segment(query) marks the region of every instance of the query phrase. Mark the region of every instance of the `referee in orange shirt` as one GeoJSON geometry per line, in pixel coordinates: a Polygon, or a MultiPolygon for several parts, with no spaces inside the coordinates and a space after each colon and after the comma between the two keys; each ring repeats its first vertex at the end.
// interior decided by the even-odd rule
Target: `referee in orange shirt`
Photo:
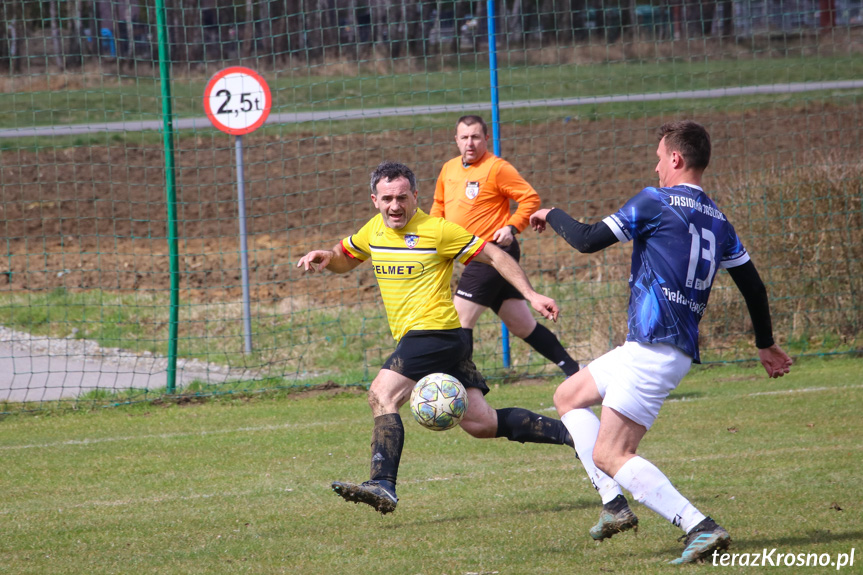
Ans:
{"type": "MultiPolygon", "coordinates": [[[[528,226],[529,216],[540,208],[540,198],[536,191],[510,163],[488,151],[488,129],[484,119],[475,115],[465,115],[457,121],[455,140],[461,155],[445,163],[438,178],[430,214],[456,223],[482,239],[496,244],[518,261],[520,257],[519,243],[514,236],[528,226]],[[510,199],[518,203],[516,211],[510,214],[510,199]]],[[[577,372],[580,366],[567,352],[554,334],[535,320],[522,295],[491,266],[473,261],[463,270],[454,299],[461,326],[473,343],[473,329],[484,310],[491,308],[511,332],[559,367],[568,377],[577,372]]]]}

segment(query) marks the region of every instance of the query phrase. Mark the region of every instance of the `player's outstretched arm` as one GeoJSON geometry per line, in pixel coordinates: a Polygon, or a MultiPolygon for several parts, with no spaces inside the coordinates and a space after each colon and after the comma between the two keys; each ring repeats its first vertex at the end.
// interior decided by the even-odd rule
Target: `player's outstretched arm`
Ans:
{"type": "Polygon", "coordinates": [[[759,349],[759,358],[769,377],[777,378],[789,373],[793,361],[775,342],[773,338],[772,325],[766,288],[759,274],[751,260],[745,263],[728,269],[729,274],[745,299],[755,333],[755,344],[759,349]]]}
{"type": "Polygon", "coordinates": [[[512,257],[492,243],[487,243],[483,249],[476,255],[475,260],[492,266],[511,284],[522,293],[533,308],[545,318],[556,321],[559,314],[559,308],[554,300],[536,292],[532,287],[524,271],[512,257]]]}
{"type": "Polygon", "coordinates": [[[335,273],[345,273],[352,270],[362,262],[357,259],[351,258],[345,255],[339,243],[332,250],[314,250],[308,253],[299,260],[297,266],[307,273],[317,273],[327,269],[335,273]]]}
{"type": "Polygon", "coordinates": [[[584,224],[576,220],[560,209],[553,208],[540,210],[531,215],[530,223],[534,230],[541,234],[549,225],[561,237],[579,252],[587,254],[599,251],[619,241],[615,234],[604,221],[597,222],[593,224],[584,224]]]}

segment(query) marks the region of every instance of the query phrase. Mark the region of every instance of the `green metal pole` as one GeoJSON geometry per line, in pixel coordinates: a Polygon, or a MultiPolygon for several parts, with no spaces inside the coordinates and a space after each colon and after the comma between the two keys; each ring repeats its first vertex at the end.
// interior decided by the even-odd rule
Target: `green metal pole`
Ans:
{"type": "Polygon", "coordinates": [[[170,58],[164,0],[156,0],[156,17],[163,120],[163,130],[167,203],[167,229],[169,253],[170,281],[170,296],[167,380],[167,393],[172,394],[176,389],[176,375],[179,303],[179,260],[177,230],[177,218],[174,151],[174,137],[170,74],[170,58]]]}

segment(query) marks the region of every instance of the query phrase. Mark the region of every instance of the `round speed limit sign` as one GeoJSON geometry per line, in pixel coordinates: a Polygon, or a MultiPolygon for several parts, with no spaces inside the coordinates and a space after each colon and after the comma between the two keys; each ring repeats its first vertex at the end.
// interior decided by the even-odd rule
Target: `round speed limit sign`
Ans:
{"type": "Polygon", "coordinates": [[[204,93],[204,107],[206,114],[216,128],[229,134],[239,136],[251,133],[263,124],[269,115],[272,105],[271,93],[265,80],[258,74],[249,68],[236,66],[227,68],[214,75],[208,83],[204,93]]]}

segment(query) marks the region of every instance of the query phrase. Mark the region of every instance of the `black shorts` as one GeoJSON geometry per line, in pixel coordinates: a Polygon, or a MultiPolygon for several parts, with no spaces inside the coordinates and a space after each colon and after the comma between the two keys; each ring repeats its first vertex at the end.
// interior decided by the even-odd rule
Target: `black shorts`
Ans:
{"type": "MultiPolygon", "coordinates": [[[[524,299],[523,295],[513,286],[504,279],[493,266],[472,260],[463,270],[456,291],[456,296],[492,309],[497,314],[502,304],[506,299],[524,299]]],[[[511,244],[503,249],[518,262],[520,258],[520,249],[518,240],[514,240],[511,244]]]]}
{"type": "Polygon", "coordinates": [[[460,381],[465,388],[478,388],[484,394],[488,393],[489,389],[483,376],[477,369],[471,358],[470,343],[462,328],[448,330],[411,330],[403,336],[391,356],[387,359],[382,368],[394,371],[416,382],[423,377],[432,373],[447,373],[460,381]]]}

